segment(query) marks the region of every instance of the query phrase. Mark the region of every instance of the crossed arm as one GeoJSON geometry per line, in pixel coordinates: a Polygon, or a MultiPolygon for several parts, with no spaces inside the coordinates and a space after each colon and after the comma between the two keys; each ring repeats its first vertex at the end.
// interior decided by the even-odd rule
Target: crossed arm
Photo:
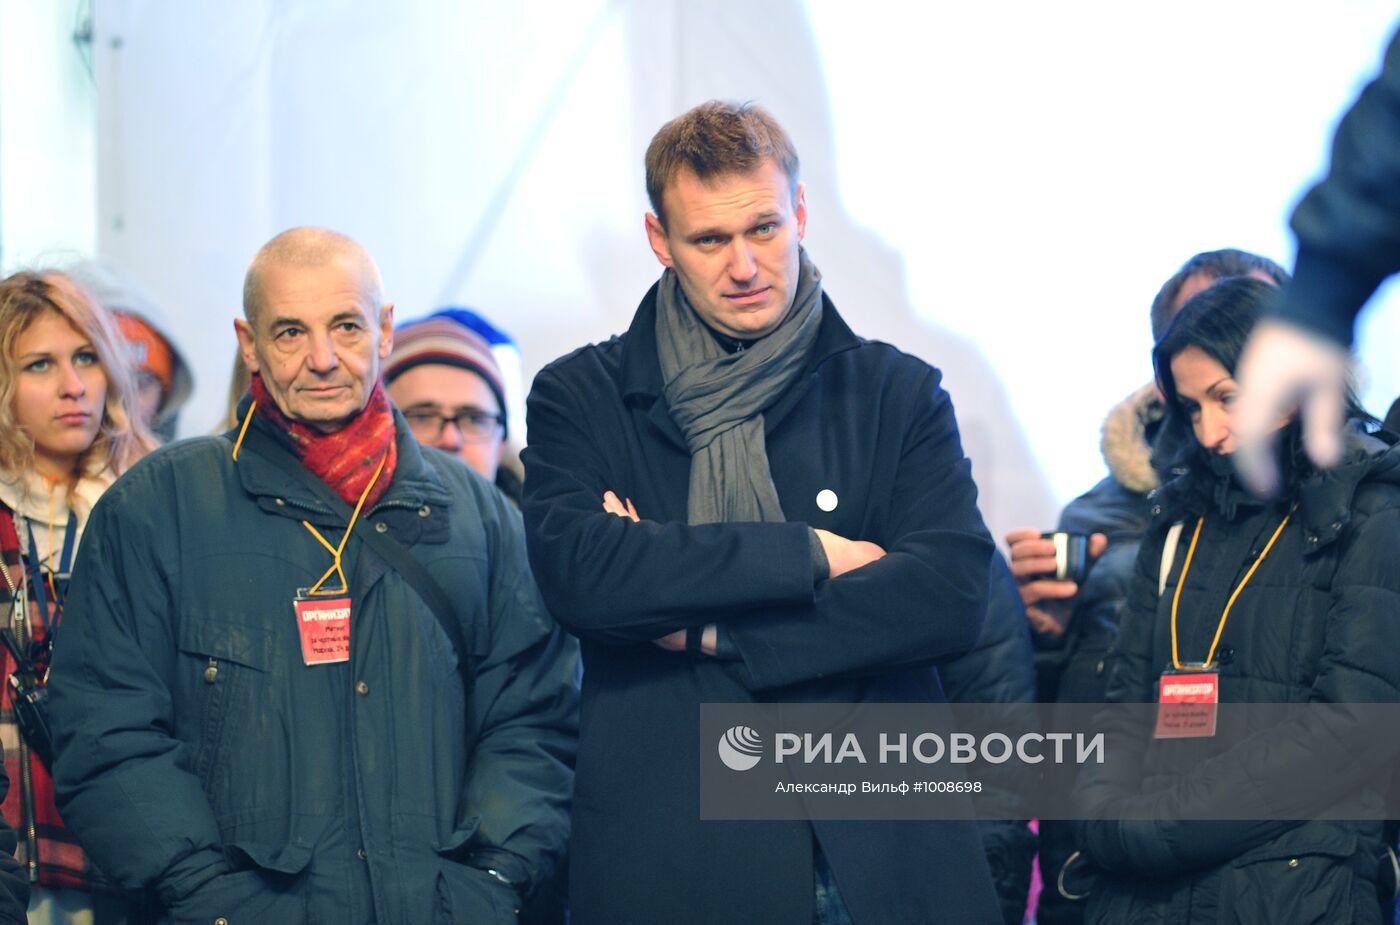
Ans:
{"type": "Polygon", "coordinates": [[[829,578],[818,581],[814,573],[810,528],[801,522],[692,524],[648,520],[615,493],[618,465],[596,435],[626,428],[615,416],[603,419],[547,370],[538,377],[531,395],[525,512],[532,562],[550,611],[576,635],[609,645],[661,641],[674,648],[689,628],[702,630],[719,618],[739,657],[741,678],[754,691],[815,679],[878,673],[930,662],[967,649],[975,639],[984,614],[991,543],[975,507],[976,491],[959,442],[951,405],[931,369],[918,385],[927,397],[904,427],[902,451],[876,518],[884,546],[816,531],[830,564],[829,578]]]}
{"type": "MultiPolygon", "coordinates": [[[[886,554],[879,545],[868,541],[850,540],[826,530],[814,528],[813,532],[822,547],[828,566],[828,578],[834,578],[881,558],[886,554]]],[[[622,500],[610,489],[603,496],[604,511],[638,524],[641,519],[631,499],[622,500]]],[[[669,651],[685,651],[689,629],[678,630],[653,640],[654,644],[669,651]]],[[[712,656],[716,654],[718,635],[717,624],[709,623],[704,626],[702,632],[701,653],[712,656]]]]}

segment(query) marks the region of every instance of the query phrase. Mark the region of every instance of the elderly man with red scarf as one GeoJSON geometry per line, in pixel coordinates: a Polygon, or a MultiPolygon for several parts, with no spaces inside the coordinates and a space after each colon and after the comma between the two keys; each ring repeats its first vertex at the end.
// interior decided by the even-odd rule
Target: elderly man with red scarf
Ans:
{"type": "Polygon", "coordinates": [[[166,447],[130,471],[95,509],[73,579],[64,637],[58,644],[51,683],[57,755],[55,773],[60,812],[98,864],[146,902],[138,921],[340,923],[509,922],[534,885],[550,877],[566,843],[576,725],[576,653],[541,604],[526,559],[519,516],[490,485],[453,457],[418,445],[386,398],[378,372],[391,347],[393,314],[372,259],[354,241],[322,228],[283,232],[260,251],[247,272],[238,338],[253,379],[235,431],[166,447]]]}

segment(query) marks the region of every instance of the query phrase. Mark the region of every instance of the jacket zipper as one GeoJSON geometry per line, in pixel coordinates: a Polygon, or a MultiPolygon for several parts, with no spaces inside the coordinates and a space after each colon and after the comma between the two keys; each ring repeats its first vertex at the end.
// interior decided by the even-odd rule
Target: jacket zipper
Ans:
{"type": "Polygon", "coordinates": [[[29,883],[37,883],[39,879],[37,831],[35,818],[32,773],[29,748],[21,736],[18,753],[21,790],[22,815],[24,822],[27,852],[27,870],[29,883]]]}

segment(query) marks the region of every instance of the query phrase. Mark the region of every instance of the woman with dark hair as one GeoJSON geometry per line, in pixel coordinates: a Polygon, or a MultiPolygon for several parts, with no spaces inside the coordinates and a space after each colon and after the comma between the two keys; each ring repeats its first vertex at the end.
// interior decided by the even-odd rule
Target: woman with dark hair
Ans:
{"type": "Polygon", "coordinates": [[[7,645],[0,653],[0,682],[4,682],[0,727],[11,790],[3,805],[5,821],[19,832],[19,856],[32,889],[28,922],[102,923],[108,902],[95,896],[102,883],[57,814],[44,743],[20,730],[12,700],[14,677],[41,687],[54,639],[61,635],[62,609],[70,568],[91,509],[107,486],[155,444],[138,415],[129,360],[112,318],[64,274],[20,272],[0,281],[0,577],[7,614],[0,624],[7,645]]]}
{"type": "MultiPolygon", "coordinates": [[[[1337,469],[1319,473],[1303,454],[1300,427],[1293,415],[1276,421],[1283,491],[1263,502],[1240,487],[1229,459],[1237,444],[1232,425],[1236,363],[1256,321],[1278,290],[1250,278],[1223,280],[1188,301],[1154,349],[1154,365],[1168,408],[1164,427],[1183,437],[1160,445],[1183,448],[1162,469],[1178,475],[1153,495],[1153,522],[1141,549],[1108,685],[1109,702],[1170,704],[1177,694],[1220,704],[1348,704],[1400,702],[1400,450],[1367,433],[1367,418],[1353,400],[1346,455],[1337,469]]],[[[1394,886],[1383,823],[1311,819],[1259,819],[1258,806],[1322,804],[1297,814],[1326,816],[1325,783],[1386,773],[1400,743],[1394,732],[1369,737],[1386,743],[1363,756],[1345,747],[1368,733],[1320,723],[1316,712],[1238,733],[1225,713],[1216,738],[1213,727],[1176,739],[1112,714],[1105,727],[1113,763],[1085,768],[1076,796],[1092,819],[1081,826],[1080,851],[1060,876],[1066,892],[1087,894],[1088,923],[1379,923],[1394,886]]],[[[1378,789],[1360,788],[1361,805],[1375,809],[1382,800],[1378,789]]]]}

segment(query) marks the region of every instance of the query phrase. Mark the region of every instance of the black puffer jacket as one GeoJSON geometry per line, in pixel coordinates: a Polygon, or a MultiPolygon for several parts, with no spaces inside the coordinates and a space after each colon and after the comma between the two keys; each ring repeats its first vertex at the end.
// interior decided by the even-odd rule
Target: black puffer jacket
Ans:
{"type": "MultiPolygon", "coordinates": [[[[1386,850],[1380,822],[1226,822],[1242,794],[1263,798],[1299,781],[1324,780],[1356,767],[1353,757],[1305,721],[1261,730],[1233,748],[1199,758],[1181,778],[1150,775],[1180,749],[1199,749],[1217,740],[1147,740],[1122,726],[1108,725],[1109,749],[1128,748],[1138,762],[1087,767],[1080,780],[1079,800],[1100,819],[1083,825],[1081,844],[1090,863],[1101,869],[1089,898],[1086,921],[1103,923],[1290,922],[1381,922],[1377,881],[1386,850]],[[1161,822],[1122,822],[1110,817],[1155,815],[1161,822]]],[[[1400,703],[1400,449],[1353,432],[1343,465],[1304,479],[1296,493],[1297,509],[1233,607],[1218,648],[1221,703],[1400,703]]],[[[1178,631],[1183,662],[1202,661],[1227,600],[1291,506],[1289,499],[1257,504],[1224,473],[1193,472],[1154,495],[1153,525],[1144,543],[1111,668],[1110,702],[1154,702],[1158,677],[1172,662],[1170,610],[1197,517],[1206,518],[1180,598],[1178,631]],[[1166,531],[1178,520],[1186,524],[1162,595],[1157,594],[1166,531]]]]}

